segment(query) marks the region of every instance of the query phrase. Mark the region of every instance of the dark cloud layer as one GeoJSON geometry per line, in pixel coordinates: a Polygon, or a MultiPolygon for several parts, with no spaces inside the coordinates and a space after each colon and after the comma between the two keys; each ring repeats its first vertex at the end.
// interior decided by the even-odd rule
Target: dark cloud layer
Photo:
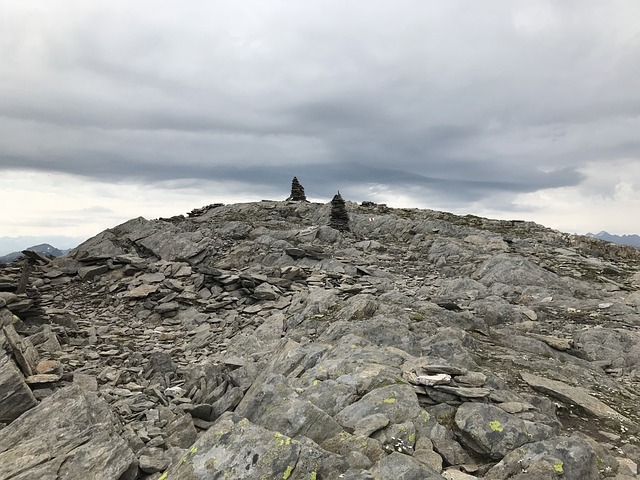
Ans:
{"type": "Polygon", "coordinates": [[[64,172],[106,181],[151,183],[177,179],[201,181],[232,181],[259,195],[288,185],[293,174],[304,180],[308,193],[328,198],[335,190],[361,192],[370,185],[415,197],[438,197],[441,205],[501,200],[504,209],[519,194],[582,184],[585,164],[610,162],[637,156],[640,118],[640,91],[635,84],[640,75],[640,5],[635,0],[519,3],[505,0],[428,2],[406,0],[398,2],[192,2],[180,6],[172,2],[57,2],[51,5],[26,1],[0,5],[0,48],[6,72],[0,78],[0,168],[64,172]]]}

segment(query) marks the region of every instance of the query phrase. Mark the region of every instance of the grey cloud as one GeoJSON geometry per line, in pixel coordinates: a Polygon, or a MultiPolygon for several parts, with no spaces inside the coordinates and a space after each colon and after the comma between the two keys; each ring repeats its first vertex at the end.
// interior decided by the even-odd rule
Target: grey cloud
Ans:
{"type": "Polygon", "coordinates": [[[634,14],[640,14],[638,3],[619,0],[609,8],[593,0],[582,3],[540,2],[537,7],[498,0],[481,7],[469,2],[369,2],[366,8],[342,2],[279,3],[280,9],[251,1],[248,8],[217,2],[196,2],[182,8],[156,8],[156,3],[84,5],[72,16],[73,4],[63,2],[55,18],[29,19],[19,7],[5,11],[19,22],[40,22],[48,28],[35,29],[43,51],[28,50],[29,37],[15,29],[3,35],[17,37],[20,48],[0,47],[15,66],[0,82],[0,119],[10,135],[0,141],[0,168],[52,170],[113,182],[160,182],[173,179],[196,179],[237,182],[249,191],[273,193],[285,188],[294,174],[305,180],[306,191],[325,198],[339,188],[345,193],[367,184],[378,184],[417,196],[433,195],[451,204],[500,201],[507,208],[514,195],[544,189],[578,185],[585,179],[580,167],[587,161],[606,161],[638,153],[635,132],[591,134],[602,125],[640,115],[640,92],[631,79],[637,79],[640,37],[634,36],[634,14]],[[615,15],[616,6],[628,13],[623,18],[615,15]]]}

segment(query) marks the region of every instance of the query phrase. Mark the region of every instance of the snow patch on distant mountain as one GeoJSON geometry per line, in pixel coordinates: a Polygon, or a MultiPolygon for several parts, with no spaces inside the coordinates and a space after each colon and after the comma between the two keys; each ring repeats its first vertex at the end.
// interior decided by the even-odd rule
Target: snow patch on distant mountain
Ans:
{"type": "MultiPolygon", "coordinates": [[[[48,244],[41,244],[23,249],[26,250],[33,251],[52,257],[56,257],[64,255],[70,251],[69,249],[65,250],[61,250],[54,247],[48,244]]],[[[0,257],[0,264],[4,264],[13,262],[17,260],[24,255],[20,252],[13,252],[6,255],[0,257]]]]}
{"type": "Polygon", "coordinates": [[[16,237],[0,236],[0,256],[33,248],[29,246],[38,246],[42,244],[54,245],[61,250],[66,250],[74,248],[87,239],[84,237],[73,237],[58,235],[50,235],[46,236],[20,236],[16,237]]]}

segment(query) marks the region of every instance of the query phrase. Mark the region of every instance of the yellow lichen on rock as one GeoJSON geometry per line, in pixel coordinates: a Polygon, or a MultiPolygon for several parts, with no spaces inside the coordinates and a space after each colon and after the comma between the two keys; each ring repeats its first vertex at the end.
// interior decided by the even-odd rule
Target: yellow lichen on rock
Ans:
{"type": "Polygon", "coordinates": [[[561,473],[563,473],[563,461],[559,460],[554,463],[553,468],[556,472],[561,473]]]}
{"type": "Polygon", "coordinates": [[[489,424],[490,428],[494,431],[501,432],[503,431],[503,427],[499,421],[491,421],[489,424]]]}

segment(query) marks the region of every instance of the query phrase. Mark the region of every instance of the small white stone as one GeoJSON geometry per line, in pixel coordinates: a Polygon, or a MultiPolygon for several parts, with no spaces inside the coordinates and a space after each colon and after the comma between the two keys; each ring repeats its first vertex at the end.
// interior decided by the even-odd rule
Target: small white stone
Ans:
{"type": "Polygon", "coordinates": [[[176,386],[174,387],[170,387],[164,390],[164,396],[177,398],[178,397],[182,397],[186,392],[183,388],[176,386]]]}

